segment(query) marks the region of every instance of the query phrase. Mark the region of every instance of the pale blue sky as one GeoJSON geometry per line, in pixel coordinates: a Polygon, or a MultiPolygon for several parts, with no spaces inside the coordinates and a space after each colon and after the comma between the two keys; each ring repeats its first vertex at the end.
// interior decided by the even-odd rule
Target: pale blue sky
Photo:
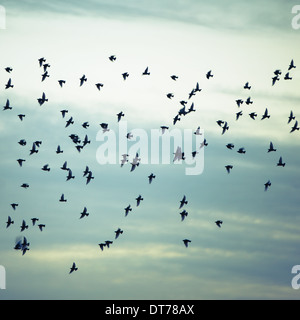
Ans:
{"type": "Polygon", "coordinates": [[[6,30],[0,30],[1,56],[0,77],[1,107],[9,98],[13,109],[1,112],[0,125],[1,143],[0,264],[7,269],[7,290],[0,290],[0,299],[299,299],[299,292],[291,287],[291,268],[299,263],[299,146],[299,131],[290,134],[291,124],[286,123],[291,110],[299,117],[299,92],[300,78],[299,31],[291,27],[293,1],[197,1],[184,1],[132,1],[46,1],[5,1],[1,3],[6,9],[6,30]],[[208,144],[204,152],[204,172],[199,176],[186,176],[184,165],[141,165],[132,173],[128,164],[122,168],[118,165],[99,165],[95,155],[101,143],[96,138],[102,122],[107,122],[118,138],[117,112],[124,111],[128,129],[143,129],[148,133],[164,124],[173,128],[173,118],[198,81],[202,91],[187,102],[194,102],[196,112],[186,116],[174,127],[195,130],[199,125],[204,131],[208,144]],[[68,135],[76,133],[83,139],[87,133],[92,142],[79,155],[68,135]],[[23,234],[29,239],[31,249],[23,256],[13,249],[16,238],[23,234]],[[243,115],[237,122],[234,115],[239,109],[234,100],[249,97],[255,102],[251,106],[242,105],[243,115]],[[42,83],[38,60],[44,56],[50,65],[48,78],[42,83]],[[184,194],[188,200],[188,217],[181,222],[178,206],[184,194]],[[65,182],[66,173],[59,168],[66,159],[75,176],[74,180],[65,182]],[[87,186],[81,174],[87,164],[96,178],[87,186]],[[292,81],[282,80],[292,58],[298,68],[291,70],[292,81]],[[42,233],[30,224],[33,217],[38,217],[46,226],[42,233]],[[43,140],[39,153],[29,156],[32,141],[43,140]],[[223,136],[216,122],[220,119],[228,121],[230,129],[223,136]],[[272,88],[271,81],[275,69],[281,69],[283,74],[279,82],[272,88]],[[98,244],[106,240],[113,240],[112,246],[101,253],[98,244]],[[50,100],[40,107],[37,102],[43,91],[50,100]],[[19,227],[24,218],[30,228],[21,234],[19,227]],[[4,86],[10,76],[15,86],[5,91],[4,86]],[[125,232],[115,241],[114,232],[119,226],[125,232]],[[275,166],[281,155],[286,163],[284,169],[275,166]],[[7,215],[12,217],[16,224],[6,229],[7,215]],[[80,219],[80,213],[86,205],[90,216],[80,219]],[[138,208],[134,202],[140,193],[145,198],[138,208]],[[79,79],[84,73],[89,80],[79,88],[79,79]],[[65,122],[72,115],[75,124],[65,129],[65,122]],[[125,219],[124,208],[130,204],[134,208],[125,219]],[[271,119],[259,120],[267,107],[271,119]],[[16,158],[26,159],[23,169],[17,166],[16,158]],[[157,176],[149,186],[147,177],[153,171],[157,176]],[[68,274],[73,261],[78,265],[78,271],[68,274]],[[271,140],[277,152],[266,153],[271,140]],[[59,143],[65,153],[58,155],[54,152],[59,143]],[[255,121],[247,115],[253,110],[259,115],[255,121]],[[148,65],[151,74],[148,78],[141,75],[148,65]],[[51,167],[50,173],[39,169],[46,163],[51,167]],[[67,197],[67,204],[58,201],[62,192],[67,197]],[[17,142],[24,137],[28,145],[22,148],[17,142]],[[272,186],[264,193],[264,185],[270,178],[272,186]],[[31,185],[27,191],[19,187],[24,181],[31,185]],[[181,241],[186,238],[192,239],[188,249],[181,241]],[[207,81],[205,73],[213,70],[214,77],[207,81]],[[100,93],[94,85],[98,82],[105,84],[100,93]],[[62,89],[56,82],[64,78],[67,82],[62,89]],[[63,120],[60,111],[65,108],[70,111],[63,120]],[[233,171],[228,175],[224,167],[233,164],[233,171]],[[221,229],[214,224],[217,219],[224,220],[221,229]],[[9,205],[13,202],[20,203],[15,212],[9,205]],[[107,59],[112,53],[118,58],[114,63],[107,59]],[[17,116],[20,112],[27,115],[22,123],[17,116]],[[237,154],[238,147],[245,147],[246,154],[237,154]],[[248,80],[252,87],[249,91],[242,88],[248,80]],[[80,126],[86,120],[91,126],[86,130],[80,126]],[[232,151],[224,147],[230,142],[236,146],[232,151]],[[3,69],[10,65],[14,70],[9,74],[3,69]],[[124,71],[130,74],[125,82],[121,75],[124,71]],[[170,92],[175,94],[171,101],[165,95],[170,92]],[[171,74],[179,75],[176,82],[170,78],[171,74]]]}

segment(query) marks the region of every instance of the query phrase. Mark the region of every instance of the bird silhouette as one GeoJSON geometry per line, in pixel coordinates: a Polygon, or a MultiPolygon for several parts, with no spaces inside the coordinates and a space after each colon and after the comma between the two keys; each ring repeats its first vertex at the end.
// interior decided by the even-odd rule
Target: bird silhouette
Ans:
{"type": "Polygon", "coordinates": [[[64,194],[62,194],[59,201],[62,202],[67,202],[67,198],[66,200],[64,194]]]}
{"type": "Polygon", "coordinates": [[[26,229],[28,229],[28,225],[26,223],[24,219],[22,222],[22,223],[21,227],[20,225],[21,231],[22,232],[26,229]]]}
{"type": "Polygon", "coordinates": [[[73,176],[72,171],[71,169],[66,169],[68,170],[68,174],[66,178],[66,181],[68,181],[75,178],[75,176],[73,176]]]}
{"type": "Polygon", "coordinates": [[[130,211],[132,211],[131,205],[128,205],[125,209],[124,207],[125,213],[125,218],[127,216],[130,211]]]}
{"type": "Polygon", "coordinates": [[[219,220],[215,221],[216,224],[220,229],[223,222],[222,220],[219,220]]]}
{"type": "Polygon", "coordinates": [[[43,57],[38,59],[39,63],[39,66],[42,67],[43,63],[46,62],[46,59],[43,57]]]}
{"type": "Polygon", "coordinates": [[[142,201],[145,199],[140,195],[135,199],[137,202],[136,206],[139,206],[141,201],[142,201]]]}
{"type": "Polygon", "coordinates": [[[23,162],[27,161],[24,159],[17,159],[17,163],[18,161],[20,168],[21,166],[22,168],[23,162]]]}
{"type": "Polygon", "coordinates": [[[6,72],[10,73],[13,69],[10,67],[6,67],[5,70],[6,72]]]}
{"type": "Polygon", "coordinates": [[[212,71],[211,70],[206,73],[206,78],[209,79],[212,77],[213,77],[212,71]]]}
{"type": "Polygon", "coordinates": [[[293,127],[292,128],[290,132],[291,133],[297,130],[299,130],[298,123],[298,121],[296,120],[293,127]]]}
{"type": "Polygon", "coordinates": [[[75,124],[74,123],[73,117],[70,117],[66,122],[65,128],[69,127],[71,124],[75,124]]]}
{"type": "Polygon", "coordinates": [[[292,77],[290,77],[289,72],[287,72],[284,77],[284,80],[292,80],[292,77]]]}
{"type": "Polygon", "coordinates": [[[61,88],[62,86],[63,88],[63,85],[67,82],[64,80],[58,80],[58,82],[61,88]]]}
{"type": "Polygon", "coordinates": [[[187,202],[186,197],[185,194],[180,202],[179,210],[180,209],[185,205],[188,204],[188,200],[187,202]]]}
{"type": "Polygon", "coordinates": [[[65,161],[61,168],[63,170],[69,170],[69,168],[67,166],[67,161],[65,161]]]}
{"type": "Polygon", "coordinates": [[[63,149],[62,151],[60,145],[58,145],[56,151],[57,154],[63,153],[63,149]]]}
{"type": "Polygon", "coordinates": [[[250,90],[251,88],[251,86],[249,86],[249,82],[246,82],[245,86],[244,84],[244,89],[246,89],[250,90]]]}
{"type": "Polygon", "coordinates": [[[294,121],[295,117],[293,114],[293,111],[290,111],[290,114],[288,120],[288,125],[293,119],[294,121]]]}
{"type": "Polygon", "coordinates": [[[119,227],[115,232],[116,233],[115,238],[116,240],[118,238],[120,234],[123,234],[123,229],[122,231],[119,227]]]}
{"type": "Polygon", "coordinates": [[[116,59],[115,55],[111,55],[109,58],[110,61],[114,62],[116,59]]]}
{"type": "Polygon", "coordinates": [[[148,176],[149,182],[149,184],[151,184],[153,180],[156,176],[152,173],[148,176]]]}
{"type": "Polygon", "coordinates": [[[277,75],[273,77],[272,78],[272,86],[274,86],[277,80],[278,82],[280,79],[278,75],[277,75]]]}
{"type": "Polygon", "coordinates": [[[264,183],[265,189],[264,189],[266,192],[271,185],[271,183],[269,179],[265,184],[264,183]]]}
{"type": "Polygon", "coordinates": [[[257,113],[253,112],[248,115],[251,117],[254,121],[257,116],[257,113]]]}
{"type": "Polygon", "coordinates": [[[43,224],[39,224],[38,226],[41,232],[42,230],[43,232],[43,228],[47,225],[43,224]]]}
{"type": "Polygon", "coordinates": [[[48,164],[45,164],[42,168],[43,171],[48,171],[49,173],[50,169],[48,164]]]}
{"type": "Polygon", "coordinates": [[[42,83],[47,77],[50,77],[50,74],[49,76],[48,71],[45,71],[42,75],[42,81],[41,79],[42,83]]]}
{"type": "Polygon", "coordinates": [[[276,148],[275,150],[272,142],[270,142],[270,145],[268,151],[269,152],[275,151],[274,152],[276,151],[276,148]]]}
{"type": "Polygon", "coordinates": [[[62,114],[62,118],[65,118],[65,114],[68,113],[68,110],[65,109],[60,111],[62,114]]]}
{"type": "Polygon", "coordinates": [[[239,148],[237,152],[241,154],[245,154],[246,152],[244,147],[240,147],[242,148],[239,148]]]}
{"type": "Polygon", "coordinates": [[[252,102],[251,97],[248,97],[245,102],[247,105],[252,104],[253,104],[253,100],[252,102]]]}
{"type": "Polygon", "coordinates": [[[292,59],[289,66],[288,71],[294,68],[296,68],[296,65],[295,67],[294,63],[293,59],[292,59]]]}
{"type": "Polygon", "coordinates": [[[225,146],[229,149],[232,150],[234,148],[234,144],[230,143],[229,143],[225,146]]]}
{"type": "Polygon", "coordinates": [[[101,89],[104,85],[101,83],[96,83],[95,85],[100,92],[101,89]]]}
{"type": "Polygon", "coordinates": [[[29,184],[25,183],[24,183],[20,186],[25,189],[29,188],[29,184]]]}
{"type": "Polygon", "coordinates": [[[175,153],[173,154],[175,155],[173,161],[174,163],[177,159],[178,161],[183,160],[185,159],[184,155],[184,151],[183,153],[180,146],[178,146],[175,153]]]}
{"type": "Polygon", "coordinates": [[[81,213],[80,219],[85,218],[83,217],[89,216],[89,212],[88,214],[87,209],[85,206],[83,210],[81,213]]]}
{"type": "Polygon", "coordinates": [[[129,77],[129,73],[127,72],[123,72],[125,73],[122,73],[123,80],[125,80],[129,77]]]}
{"type": "Polygon", "coordinates": [[[121,118],[125,116],[125,115],[122,111],[118,113],[117,116],[117,120],[118,122],[122,119],[121,118]]]}
{"type": "Polygon", "coordinates": [[[8,110],[12,110],[12,106],[11,108],[9,99],[7,99],[6,102],[5,106],[3,106],[3,111],[8,110]]]}
{"type": "Polygon", "coordinates": [[[6,223],[6,228],[10,227],[11,224],[14,224],[14,222],[10,216],[8,216],[8,219],[6,223]]]}
{"type": "Polygon", "coordinates": [[[277,164],[277,166],[280,166],[284,167],[285,165],[285,163],[283,163],[282,159],[281,155],[277,164]]]}
{"type": "Polygon", "coordinates": [[[191,240],[187,239],[184,239],[182,240],[186,248],[190,245],[188,244],[191,243],[191,240]]]}
{"type": "Polygon", "coordinates": [[[22,122],[25,117],[25,115],[23,114],[18,114],[19,119],[20,119],[22,122]]]}
{"type": "Polygon", "coordinates": [[[46,102],[48,102],[48,98],[47,100],[46,96],[44,92],[42,94],[42,98],[39,98],[37,99],[40,106],[41,106],[46,102]]]}
{"type": "Polygon", "coordinates": [[[236,102],[238,107],[239,107],[243,104],[243,100],[241,99],[237,99],[236,102]]]}
{"type": "Polygon", "coordinates": [[[72,265],[73,266],[71,266],[69,274],[73,273],[73,272],[78,270],[78,268],[75,263],[74,261],[72,265]]]}
{"type": "Polygon", "coordinates": [[[230,172],[230,170],[234,167],[231,165],[226,165],[225,167],[227,171],[228,175],[230,172]]]}
{"type": "Polygon", "coordinates": [[[174,75],[169,76],[171,77],[171,80],[172,78],[175,82],[178,78],[178,76],[174,75]]]}
{"type": "Polygon", "coordinates": [[[229,125],[228,127],[227,121],[225,121],[224,126],[222,128],[222,135],[227,131],[229,130],[229,125]]]}
{"type": "Polygon", "coordinates": [[[143,75],[150,75],[150,71],[149,73],[148,68],[147,66],[146,68],[142,74],[143,75]]]}
{"type": "Polygon", "coordinates": [[[11,84],[11,78],[9,78],[9,79],[5,86],[5,89],[13,88],[15,86],[11,84]]]}
{"type": "Polygon", "coordinates": [[[85,75],[84,75],[79,79],[80,81],[80,85],[81,87],[84,83],[85,81],[86,83],[87,79],[85,75]]]}
{"type": "Polygon", "coordinates": [[[188,216],[188,212],[184,209],[183,211],[179,213],[181,216],[181,221],[182,221],[188,216]]]}
{"type": "Polygon", "coordinates": [[[173,93],[169,93],[165,95],[170,99],[171,99],[175,96],[174,95],[173,93]]]}
{"type": "Polygon", "coordinates": [[[15,211],[18,206],[18,204],[16,203],[12,203],[11,206],[13,209],[13,211],[14,209],[15,211]]]}
{"type": "Polygon", "coordinates": [[[268,109],[266,108],[264,113],[261,119],[262,120],[268,118],[270,118],[270,115],[268,113],[268,109]]]}
{"type": "Polygon", "coordinates": [[[236,113],[236,120],[240,119],[238,118],[243,115],[242,111],[240,111],[236,113]]]}

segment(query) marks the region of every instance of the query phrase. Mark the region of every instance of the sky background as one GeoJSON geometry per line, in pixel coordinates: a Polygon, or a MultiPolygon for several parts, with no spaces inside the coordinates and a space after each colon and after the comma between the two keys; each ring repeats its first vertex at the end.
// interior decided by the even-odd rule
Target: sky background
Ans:
{"type": "Polygon", "coordinates": [[[4,106],[8,98],[13,110],[1,111],[0,118],[1,172],[0,231],[0,264],[6,268],[6,290],[0,290],[0,299],[299,299],[300,291],[291,288],[292,266],[300,264],[299,236],[300,146],[299,131],[289,133],[295,121],[287,124],[290,111],[299,119],[300,83],[300,31],[292,28],[292,8],[297,1],[150,1],[27,1],[1,1],[6,11],[6,29],[1,30],[0,103],[4,106]],[[116,113],[124,111],[128,130],[143,129],[150,135],[150,131],[164,125],[174,128],[196,130],[200,125],[208,144],[204,150],[204,169],[201,175],[186,175],[185,164],[168,164],[142,164],[132,173],[129,165],[100,165],[95,157],[102,142],[96,138],[102,135],[99,124],[105,121],[118,138],[118,126],[116,113]],[[173,118],[181,107],[180,100],[194,102],[196,112],[186,115],[173,127],[173,118]],[[79,153],[68,136],[73,133],[83,139],[86,133],[92,142],[79,153]],[[30,243],[30,249],[24,256],[14,249],[15,239],[25,235],[30,243]],[[181,222],[178,207],[184,194],[187,198],[188,217],[181,222]],[[41,83],[42,70],[37,62],[45,56],[50,77],[41,83]],[[76,178],[66,182],[66,173],[60,169],[65,160],[76,178]],[[95,177],[87,186],[82,175],[87,164],[95,177]],[[38,154],[29,156],[29,150],[35,140],[42,140],[38,154]],[[297,68],[290,71],[293,80],[282,80],[293,58],[297,68]],[[235,99],[253,99],[253,105],[237,107],[235,99]],[[216,120],[228,121],[229,129],[223,136],[216,120]],[[42,232],[30,223],[33,216],[46,225],[42,232]],[[280,80],[272,87],[273,72],[277,69],[283,70],[280,80]],[[97,243],[112,239],[113,245],[101,251],[97,243]],[[202,90],[189,100],[189,94],[198,82],[202,90]],[[44,91],[49,100],[41,107],[37,101],[44,91]],[[21,233],[19,228],[24,218],[30,228],[21,233]],[[79,88],[79,79],[84,73],[89,80],[79,88]],[[79,220],[83,207],[88,208],[89,216],[79,220]],[[74,261],[79,269],[69,276],[69,269],[74,261]],[[74,124],[65,129],[66,119],[74,117],[74,124]],[[267,106],[271,118],[260,120],[267,106]],[[286,164],[284,168],[275,166],[280,156],[286,164]],[[271,140],[277,152],[266,153],[271,140]],[[157,176],[150,185],[147,177],[152,171],[157,176]],[[6,229],[8,214],[16,222],[6,229]],[[138,208],[135,199],[140,193],[144,199],[138,208]],[[15,160],[19,158],[27,159],[21,169],[15,160]],[[124,210],[130,203],[133,209],[125,218],[124,210]],[[119,228],[124,231],[116,241],[114,231],[119,228]],[[5,85],[10,77],[14,87],[5,90],[5,85]],[[65,153],[57,155],[55,151],[59,143],[65,153]],[[64,120],[60,114],[61,109],[70,110],[64,120]],[[210,69],[215,77],[208,80],[204,77],[210,69]],[[181,241],[186,238],[192,241],[187,249],[181,241]],[[229,175],[224,168],[227,164],[234,165],[229,175]],[[49,164],[50,172],[41,171],[43,164],[49,164]],[[16,142],[25,138],[28,144],[23,147],[16,142]],[[241,110],[244,115],[236,122],[236,112],[241,110]],[[253,121],[248,114],[254,111],[259,115],[253,121]],[[62,192],[67,199],[66,203],[58,202],[62,192]],[[147,65],[151,76],[141,76],[147,65]],[[99,92],[94,84],[99,82],[105,84],[99,92]],[[270,179],[272,186],[265,192],[264,185],[270,179]],[[19,186],[26,181],[31,186],[26,190],[19,186]],[[62,89],[57,83],[60,79],[67,80],[62,89]],[[236,145],[232,151],[226,148],[227,142],[236,145]],[[216,227],[215,220],[223,220],[222,228],[216,227]],[[85,130],[80,124],[89,121],[90,127],[85,130]],[[9,66],[14,68],[10,75],[3,69],[9,66]],[[245,155],[235,152],[241,147],[246,149],[245,155]],[[14,212],[10,205],[14,202],[20,204],[14,212]],[[107,58],[113,54],[118,59],[113,63],[107,58]],[[250,91],[242,88],[247,81],[251,86],[250,91]],[[122,77],[123,71],[130,74],[125,82],[122,77]],[[20,113],[27,115],[21,123],[18,117],[20,113]],[[175,95],[170,101],[166,96],[169,91],[175,95]],[[178,76],[177,82],[169,77],[174,74],[178,76]]]}

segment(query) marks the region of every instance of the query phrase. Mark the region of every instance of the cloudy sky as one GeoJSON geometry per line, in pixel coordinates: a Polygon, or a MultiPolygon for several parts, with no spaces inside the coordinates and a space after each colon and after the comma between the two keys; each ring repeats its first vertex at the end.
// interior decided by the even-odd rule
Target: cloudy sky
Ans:
{"type": "Polygon", "coordinates": [[[3,107],[9,99],[12,110],[1,111],[0,124],[1,164],[0,239],[0,264],[6,268],[6,290],[0,290],[0,299],[299,299],[300,292],[291,288],[292,266],[300,264],[299,239],[300,131],[289,132],[300,115],[299,103],[300,31],[292,28],[292,9],[297,1],[169,1],[105,0],[25,1],[3,1],[6,28],[1,30],[0,102],[3,107]],[[163,137],[159,130],[162,125],[170,127],[165,137],[177,133],[187,160],[173,164],[173,156],[179,141],[170,138],[168,164],[161,162],[164,147],[155,152],[155,132],[161,144],[163,137]],[[142,163],[132,173],[130,163],[120,166],[125,141],[131,163],[137,149],[142,163]],[[194,103],[195,110],[173,125],[173,119],[182,106],[179,101],[186,101],[186,110],[194,103]],[[16,240],[24,235],[31,244],[25,255],[14,249],[16,240]],[[75,133],[82,141],[86,134],[91,141],[79,153],[70,138],[75,133]],[[47,60],[49,77],[41,81],[43,70],[37,61],[41,56],[47,60]],[[75,179],[66,182],[67,172],[59,169],[66,160],[75,179]],[[95,178],[87,185],[82,173],[87,165],[95,178]],[[28,155],[34,141],[43,141],[36,154],[28,155]],[[283,80],[292,59],[297,67],[290,70],[291,80],[283,80]],[[223,134],[217,120],[227,121],[230,129],[223,134]],[[282,70],[279,80],[272,87],[272,78],[276,69],[282,70]],[[35,217],[45,226],[42,232],[30,222],[35,217]],[[200,174],[187,174],[187,169],[202,165],[200,174]],[[98,244],[110,239],[114,243],[101,251],[98,244]],[[41,107],[37,101],[44,91],[48,100],[41,107]],[[202,90],[189,98],[189,94],[198,82],[202,90]],[[185,194],[189,203],[179,210],[179,203],[185,194]],[[110,131],[104,134],[99,123],[108,123],[110,131]],[[69,270],[74,261],[79,269],[69,276],[69,270]],[[102,164],[109,155],[115,160],[115,164],[102,164]],[[147,178],[152,171],[157,176],[150,185],[147,178]],[[124,130],[134,134],[131,140],[124,139],[124,130]],[[200,138],[192,133],[200,126],[203,134],[200,138]],[[88,80],[80,87],[79,79],[84,73],[88,80]],[[183,222],[179,213],[184,209],[189,213],[183,222]],[[271,118],[260,120],[267,107],[271,118]],[[286,164],[283,168],[276,166],[280,156],[286,164]],[[23,218],[30,227],[20,232],[23,218]],[[116,116],[121,110],[125,115],[119,124],[116,116]],[[79,219],[84,206],[90,215],[79,219]],[[135,202],[139,194],[144,198],[138,208],[135,202]],[[131,204],[132,210],[126,218],[124,208],[131,204]],[[187,249],[181,241],[186,238],[192,240],[187,249]],[[65,129],[66,122],[72,115],[74,123],[65,129]],[[115,232],[120,227],[124,232],[115,240],[115,232]],[[287,124],[291,109],[296,119],[287,124]],[[199,151],[193,163],[190,152],[195,150],[199,151]],[[10,77],[14,88],[4,89],[10,77]],[[16,162],[19,157],[26,160],[21,168],[16,162]],[[271,140],[276,152],[267,153],[271,140]],[[199,149],[204,136],[209,145],[199,149]],[[272,186],[264,192],[264,185],[269,179],[272,186]],[[8,216],[15,221],[6,229],[8,216]],[[158,156],[159,163],[150,162],[153,155],[158,156]],[[251,112],[258,113],[254,121],[248,116],[251,112]],[[245,147],[246,154],[236,153],[240,147],[245,147]],[[220,229],[215,223],[216,219],[224,221],[220,229]],[[55,152],[58,144],[63,150],[62,155],[55,152]],[[58,202],[63,192],[67,203],[58,202]],[[245,101],[239,108],[236,103],[237,98],[245,101]],[[230,173],[226,172],[225,165],[234,166],[230,173]],[[21,183],[29,183],[29,189],[20,188],[21,183]],[[104,84],[100,91],[95,87],[96,82],[104,84]],[[67,81],[61,89],[58,83],[60,79],[67,81]],[[18,145],[20,139],[26,139],[26,146],[18,145]],[[214,77],[207,79],[206,74],[210,69],[214,77]],[[124,72],[130,73],[126,81],[121,77],[124,72]],[[235,144],[232,151],[225,147],[229,143],[235,144]],[[6,66],[14,68],[10,74],[5,71],[6,66]],[[88,121],[90,126],[84,130],[82,123],[88,121]],[[68,109],[65,119],[59,112],[68,109]],[[49,163],[49,172],[40,169],[49,163]],[[10,203],[19,203],[14,212],[10,203]],[[149,76],[141,75],[148,66],[149,76]],[[107,58],[112,55],[116,56],[114,63],[107,58]],[[245,105],[248,96],[254,103],[245,105]],[[237,111],[244,114],[236,121],[237,111]],[[246,82],[251,86],[250,90],[243,88],[246,82]],[[173,93],[173,99],[167,99],[167,93],[173,93]],[[26,114],[22,122],[18,114],[26,114]],[[170,75],[178,75],[176,82],[170,75]]]}

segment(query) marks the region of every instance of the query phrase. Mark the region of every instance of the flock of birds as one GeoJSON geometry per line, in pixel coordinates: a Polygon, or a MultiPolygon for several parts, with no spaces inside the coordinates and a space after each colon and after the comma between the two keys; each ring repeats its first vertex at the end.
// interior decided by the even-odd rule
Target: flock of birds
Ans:
{"type": "MultiPolygon", "coordinates": [[[[173,119],[173,125],[189,114],[196,111],[193,101],[188,108],[188,100],[202,90],[197,82],[196,86],[190,91],[187,100],[180,100],[180,108],[173,119]]],[[[69,137],[75,145],[75,147],[79,153],[91,142],[86,134],[83,140],[76,134],[71,134],[69,137]]],[[[23,256],[29,250],[30,244],[25,236],[17,238],[14,249],[21,251],[23,256]]],[[[46,63],[46,59],[43,57],[38,60],[38,66],[44,70],[41,76],[42,83],[50,76],[49,72],[50,64],[46,63]]],[[[179,208],[182,222],[187,218],[188,213],[184,207],[189,203],[185,195],[179,202],[179,208]]],[[[76,178],[65,160],[60,169],[67,172],[66,181],[76,178]]],[[[295,121],[290,131],[291,133],[299,130],[298,122],[291,110],[288,119],[288,124],[295,121]]],[[[29,157],[39,152],[42,141],[34,141],[29,152],[29,157]]],[[[88,184],[95,178],[87,165],[83,172],[83,176],[88,184]]],[[[222,129],[220,134],[224,135],[229,129],[229,125],[227,121],[218,119],[217,124],[222,129]]],[[[174,161],[184,161],[186,156],[179,146],[174,154],[174,161]]],[[[292,59],[283,80],[292,80],[290,73],[296,67],[292,59]]],[[[134,171],[139,165],[141,160],[137,152],[131,163],[131,171],[134,171]]],[[[43,223],[38,223],[39,218],[32,217],[32,226],[37,226],[41,232],[47,226],[43,223]]],[[[281,70],[275,70],[272,79],[272,87],[278,82],[282,73],[281,70]]],[[[236,100],[237,107],[240,108],[244,102],[250,106],[253,102],[250,96],[246,100],[240,99],[236,100]]],[[[113,240],[106,240],[98,244],[101,251],[113,244],[113,240]]],[[[40,98],[36,98],[40,107],[49,101],[44,91],[40,98]]],[[[120,166],[122,167],[129,162],[129,154],[123,154],[120,160],[120,166]]],[[[23,219],[20,228],[20,233],[30,228],[24,219],[23,219]]],[[[10,77],[5,85],[5,89],[15,88],[13,82],[10,77]]],[[[15,223],[13,217],[9,216],[5,226],[8,228],[15,223]]],[[[105,132],[110,130],[108,123],[99,123],[101,129],[105,132]]],[[[87,81],[87,77],[83,75],[79,79],[79,87],[83,86],[87,81]]],[[[12,110],[9,99],[8,99],[3,107],[3,111],[12,110]]],[[[85,206],[79,218],[82,219],[90,215],[85,206]]],[[[74,124],[74,120],[72,116],[66,120],[65,128],[74,124]]],[[[130,204],[124,208],[125,218],[133,209],[130,204]]],[[[270,119],[270,115],[267,108],[266,109],[260,120],[270,119]]],[[[123,232],[119,227],[115,232],[114,240],[118,239],[123,232]]],[[[139,207],[144,198],[140,194],[136,199],[136,206],[139,207]]],[[[74,261],[69,272],[70,274],[79,269],[74,261]]],[[[156,177],[152,172],[147,178],[150,185],[156,177]]],[[[207,81],[215,76],[211,70],[206,73],[207,81]]],[[[285,163],[280,155],[277,166],[285,167],[285,163]]],[[[271,141],[267,152],[277,152],[271,141]]],[[[48,172],[52,169],[46,163],[40,170],[48,172]]],[[[66,80],[59,79],[58,84],[62,89],[66,84],[66,80]]],[[[121,111],[116,116],[118,122],[126,115],[121,111]]],[[[182,239],[184,246],[188,247],[191,242],[191,239],[182,239]]],[[[229,164],[225,166],[228,175],[233,168],[233,164],[229,164]]],[[[100,91],[105,84],[96,82],[95,87],[100,91]]],[[[149,77],[150,73],[148,66],[141,75],[149,77]]],[[[69,111],[65,109],[60,111],[64,120],[69,111]]],[[[22,139],[18,142],[20,146],[27,146],[26,139],[22,139]]],[[[63,153],[62,146],[58,145],[56,151],[57,155],[63,153]]],[[[252,111],[249,115],[251,119],[256,120],[257,113],[252,111]]],[[[125,82],[129,76],[129,72],[125,72],[121,74],[125,82]]],[[[243,111],[239,110],[236,114],[236,121],[243,115],[243,111]]],[[[21,168],[26,160],[26,159],[20,159],[16,160],[21,168]]],[[[251,90],[251,85],[247,81],[243,88],[246,90],[251,90]]],[[[59,200],[61,202],[68,202],[63,192],[59,200]]],[[[208,145],[206,139],[205,138],[199,147],[200,149],[208,145]]],[[[221,228],[223,221],[218,219],[215,223],[217,227],[221,228]]],[[[163,124],[161,127],[162,134],[170,128],[163,124]]],[[[264,185],[266,192],[271,185],[269,179],[264,185]]],[[[81,126],[85,129],[89,128],[89,122],[83,122],[81,126]]],[[[166,94],[168,99],[174,99],[174,94],[170,92],[166,94]]],[[[231,150],[235,148],[233,143],[229,143],[225,146],[231,150]]],[[[26,116],[25,114],[17,114],[18,117],[22,122],[26,116]]],[[[10,203],[13,210],[17,209],[19,203],[10,203]]],[[[111,55],[108,59],[112,62],[116,61],[116,55],[111,55]]],[[[242,147],[237,150],[238,153],[245,154],[246,150],[242,147]]],[[[8,74],[13,72],[12,67],[6,67],[5,70],[8,74]]],[[[196,135],[202,135],[200,128],[199,126],[194,133],[196,135]]],[[[173,81],[177,81],[178,75],[171,75],[170,77],[173,81]]],[[[30,185],[24,182],[21,187],[27,189],[30,185]]],[[[131,139],[133,135],[129,132],[126,139],[131,139]]],[[[194,158],[198,152],[196,149],[192,154],[194,158]]]]}

